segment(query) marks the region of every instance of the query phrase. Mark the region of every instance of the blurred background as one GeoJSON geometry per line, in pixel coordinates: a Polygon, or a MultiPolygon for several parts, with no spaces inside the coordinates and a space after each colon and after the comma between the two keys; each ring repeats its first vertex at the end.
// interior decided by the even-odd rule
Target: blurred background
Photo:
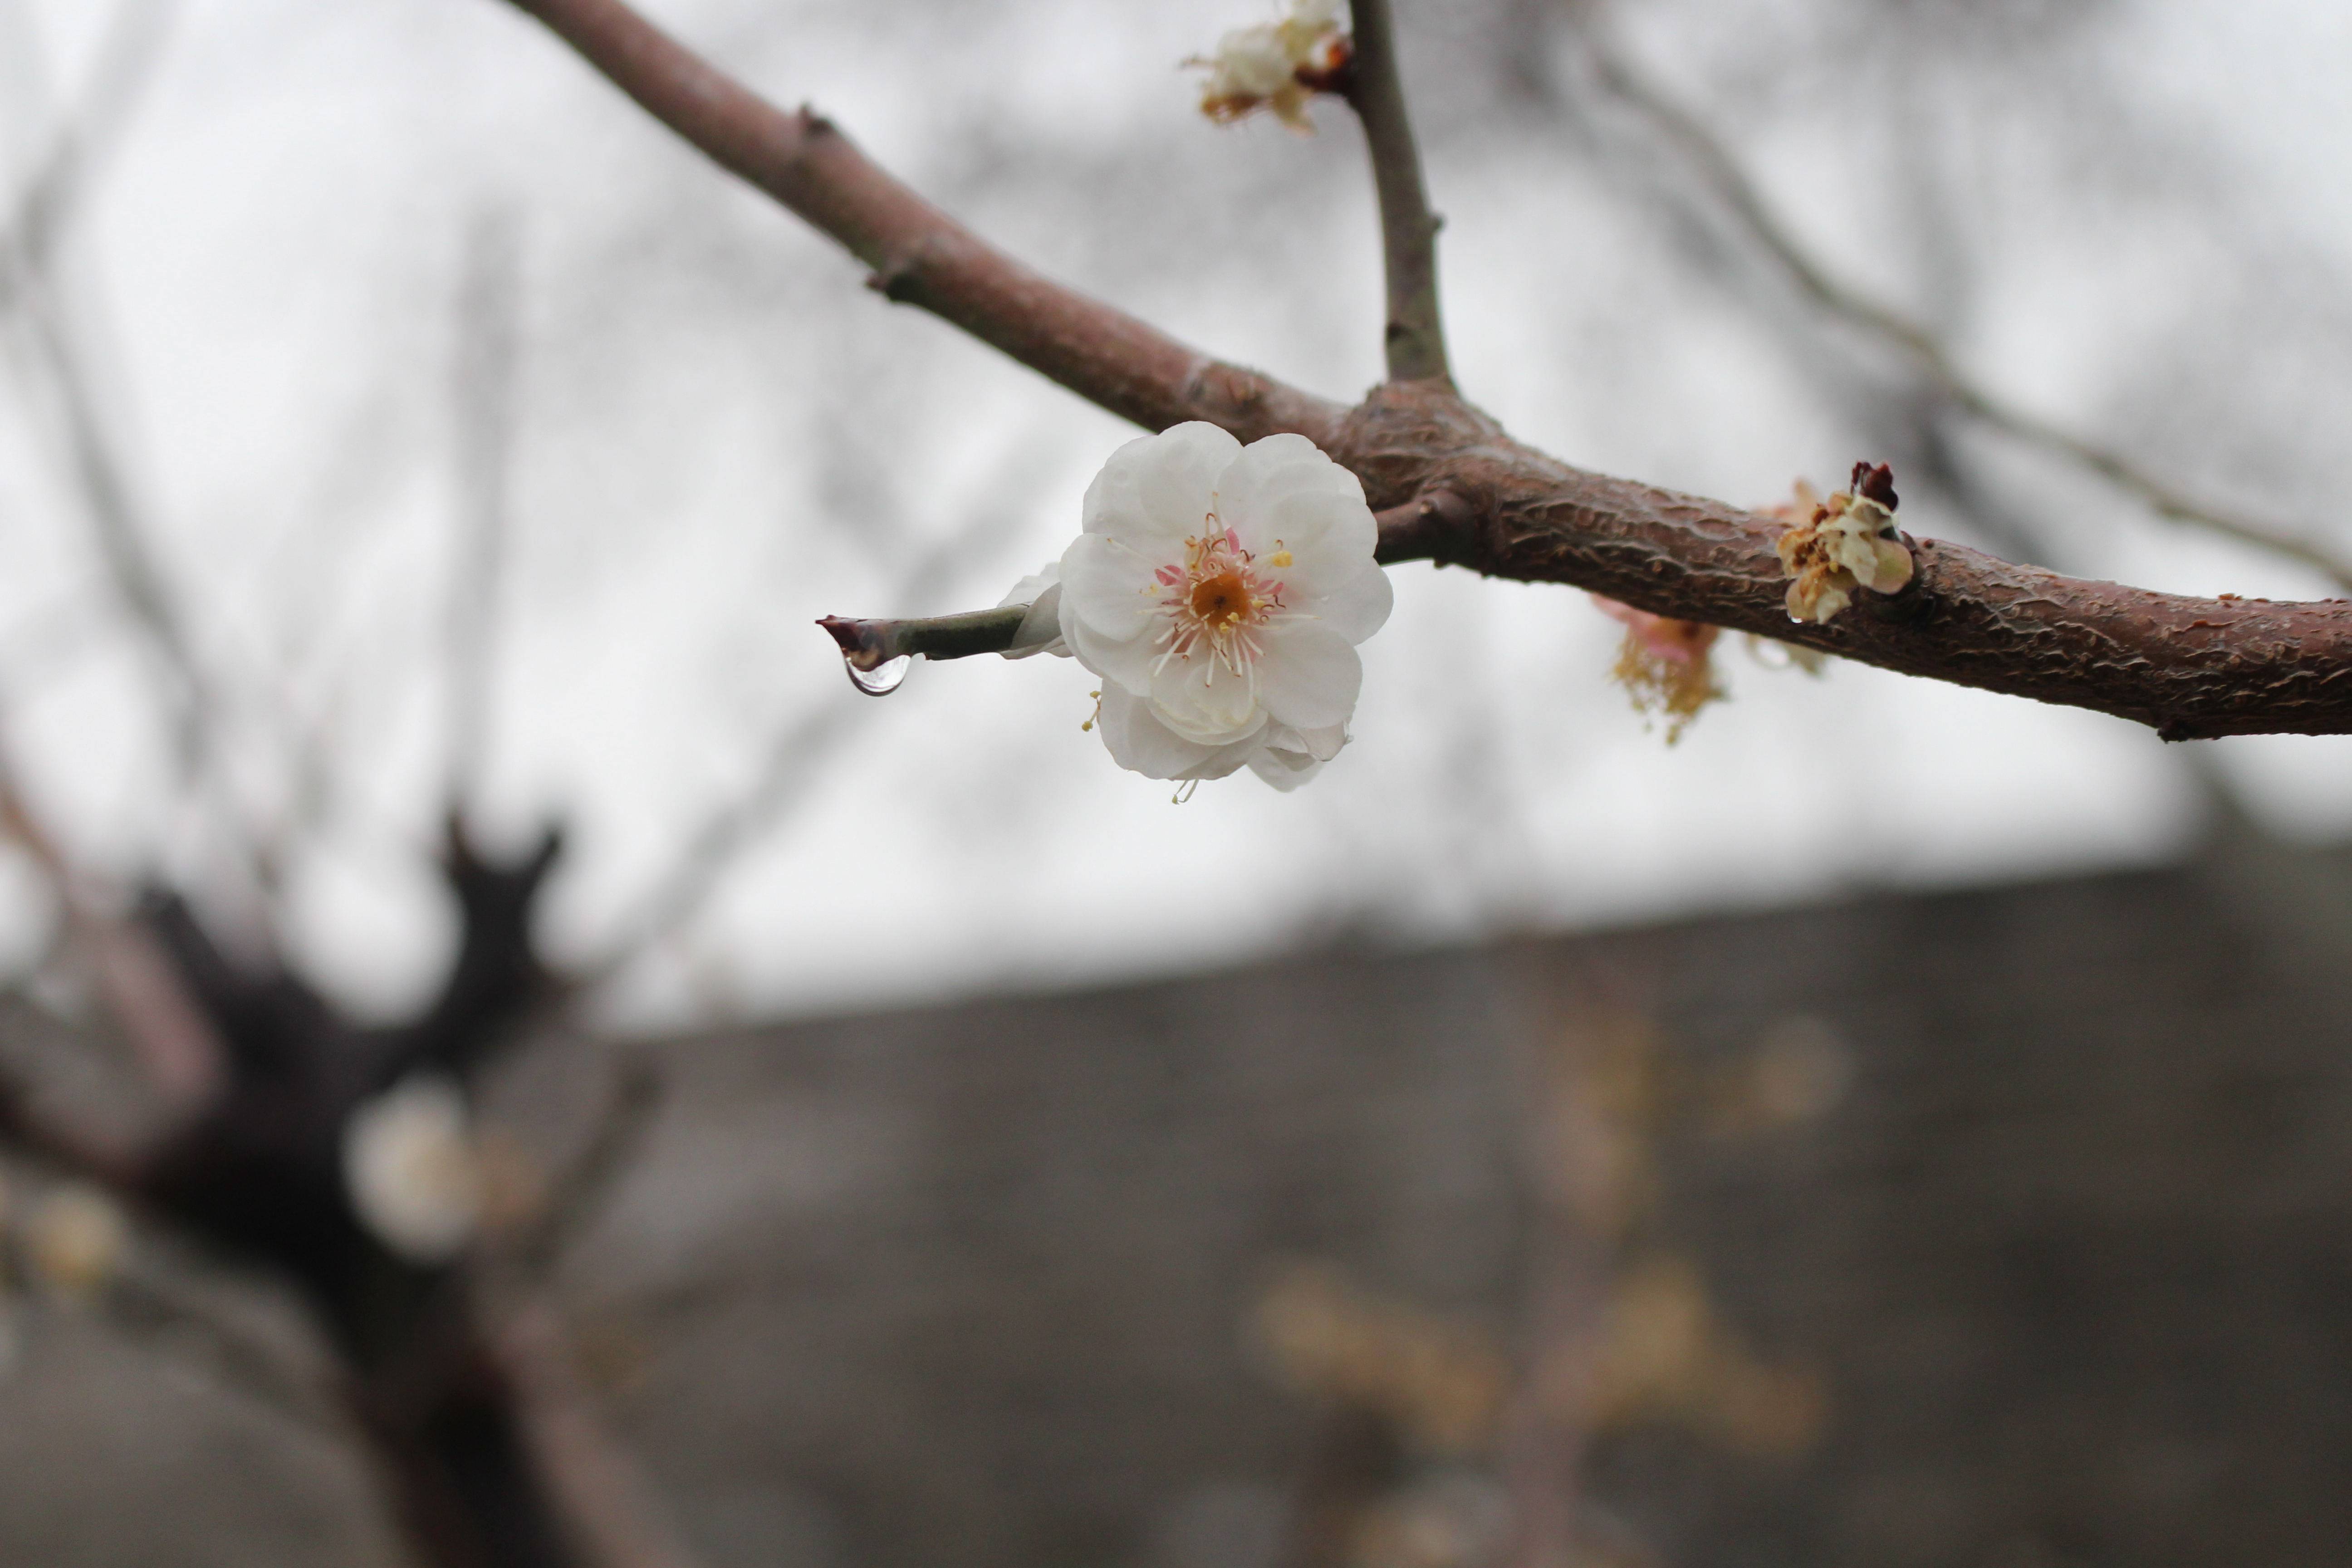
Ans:
{"type": "MultiPolygon", "coordinates": [[[[1082,733],[1090,678],[1062,660],[923,666],[885,701],[854,693],[813,619],[986,606],[1073,534],[1085,483],[1130,429],[925,316],[884,304],[833,246],[686,150],[532,24],[491,0],[0,0],[0,1127],[7,1131],[0,1560],[65,1563],[560,1563],[1438,1568],[1498,1563],[2340,1563],[2352,1549],[2352,1075],[2337,1050],[2352,922],[2347,742],[2282,736],[2168,747],[2137,726],[1725,640],[1716,701],[1675,741],[1610,678],[1622,629],[1577,593],[1402,566],[1346,754],[1297,795],[1225,780],[1178,807],[1082,733]],[[1251,871],[1245,894],[1196,897],[1199,858],[1251,871]]],[[[1868,458],[1893,464],[1908,527],[2069,573],[2181,592],[2329,596],[2352,418],[2352,14],[2308,0],[1400,0],[1403,60],[1437,207],[1454,360],[1465,394],[1528,443],[1587,467],[1761,506],[1868,458]]],[[[883,163],[1013,254],[1210,350],[1343,400],[1378,379],[1379,246],[1360,134],[1328,100],[1313,136],[1204,121],[1184,59],[1265,13],[1238,5],[662,0],[647,12],[775,101],[821,107],[883,163]]]]}

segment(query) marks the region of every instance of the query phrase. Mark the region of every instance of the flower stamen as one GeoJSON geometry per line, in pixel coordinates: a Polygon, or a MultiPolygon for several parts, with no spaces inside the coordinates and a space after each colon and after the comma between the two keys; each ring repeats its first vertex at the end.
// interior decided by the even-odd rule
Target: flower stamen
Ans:
{"type": "MultiPolygon", "coordinates": [[[[1255,664],[1265,651],[1258,633],[1286,610],[1282,582],[1260,575],[1254,553],[1244,548],[1232,529],[1213,530],[1214,513],[1206,520],[1213,531],[1184,540],[1184,560],[1160,566],[1153,577],[1164,591],[1157,607],[1167,622],[1152,644],[1160,653],[1152,668],[1155,676],[1172,660],[1190,660],[1200,652],[1255,688],[1255,664]]],[[[1288,563],[1289,552],[1279,552],[1275,559],[1288,563]]]]}

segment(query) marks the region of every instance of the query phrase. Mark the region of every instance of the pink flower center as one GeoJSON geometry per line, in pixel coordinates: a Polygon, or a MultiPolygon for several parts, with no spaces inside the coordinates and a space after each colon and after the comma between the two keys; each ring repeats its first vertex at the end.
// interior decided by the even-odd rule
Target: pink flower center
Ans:
{"type": "Polygon", "coordinates": [[[1171,659],[1188,659],[1203,651],[1237,675],[1246,674],[1264,650],[1256,633],[1284,609],[1282,583],[1259,574],[1253,553],[1242,548],[1231,529],[1185,540],[1184,561],[1160,567],[1154,577],[1166,591],[1156,607],[1167,622],[1154,646],[1162,650],[1158,668],[1171,659]]]}

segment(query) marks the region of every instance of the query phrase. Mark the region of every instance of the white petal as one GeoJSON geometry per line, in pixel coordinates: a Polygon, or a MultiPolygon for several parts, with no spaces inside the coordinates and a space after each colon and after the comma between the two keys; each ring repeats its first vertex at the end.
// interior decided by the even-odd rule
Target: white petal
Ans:
{"type": "Polygon", "coordinates": [[[1063,637],[1073,656],[1087,668],[1104,679],[1108,686],[1119,686],[1141,697],[1150,691],[1153,655],[1150,637],[1141,636],[1122,642],[1105,638],[1069,613],[1066,596],[1061,626],[1063,637]]]}
{"type": "Polygon", "coordinates": [[[1265,733],[1265,742],[1269,747],[1303,753],[1312,760],[1327,761],[1338,754],[1348,741],[1346,725],[1340,724],[1306,730],[1278,723],[1270,723],[1265,733]]]}
{"type": "Polygon", "coordinates": [[[1218,477],[1242,449],[1234,437],[1205,422],[1189,422],[1130,442],[1115,451],[1087,492],[1082,510],[1084,531],[1120,538],[1153,555],[1202,532],[1218,477]]]}
{"type": "Polygon", "coordinates": [[[1007,595],[999,601],[997,607],[1003,608],[1017,605],[1034,605],[1045,590],[1059,582],[1059,558],[1044,565],[1038,573],[1023,577],[1007,595]]]}
{"type": "Polygon", "coordinates": [[[1327,592],[1330,581],[1346,576],[1373,559],[1379,532],[1376,521],[1358,491],[1344,494],[1323,489],[1283,494],[1267,510],[1259,526],[1267,537],[1264,555],[1272,555],[1277,542],[1292,555],[1296,565],[1285,574],[1296,580],[1305,593],[1327,592]]]}
{"type": "Polygon", "coordinates": [[[1351,644],[1360,644],[1382,627],[1392,608],[1394,590],[1383,569],[1370,565],[1345,581],[1333,591],[1319,596],[1306,595],[1289,602],[1301,611],[1303,616],[1339,634],[1351,644]]]}
{"type": "Polygon", "coordinates": [[[1071,542],[1060,562],[1063,620],[1080,619],[1104,639],[1127,641],[1143,634],[1159,595],[1153,573],[1164,561],[1142,553],[1117,537],[1085,532],[1071,542]]]}
{"type": "Polygon", "coordinates": [[[1148,777],[1171,780],[1221,778],[1240,768],[1260,746],[1257,733],[1223,746],[1203,745],[1177,735],[1156,719],[1143,700],[1115,687],[1104,689],[1099,728],[1108,749],[1118,765],[1148,777]]]}
{"type": "MultiPolygon", "coordinates": [[[[1059,607],[1062,591],[1059,582],[1049,582],[1026,606],[1026,611],[1011,645],[1001,651],[1001,657],[1010,659],[1022,659],[1042,652],[1069,658],[1069,649],[1060,632],[1059,607]]],[[[1024,579],[1024,585],[1036,579],[1024,579]]]]}
{"type": "Polygon", "coordinates": [[[1241,540],[1244,548],[1262,554],[1271,551],[1276,532],[1276,515],[1284,501],[1299,496],[1324,495],[1364,505],[1360,482],[1301,436],[1284,434],[1265,437],[1242,449],[1216,480],[1218,514],[1241,540]]]}
{"type": "Polygon", "coordinates": [[[1211,658],[1171,660],[1153,674],[1149,695],[1154,714],[1175,732],[1203,744],[1221,745],[1258,732],[1266,718],[1252,681],[1211,658]]]}
{"type": "Polygon", "coordinates": [[[1304,753],[1270,747],[1262,747],[1250,755],[1249,767],[1261,780],[1278,791],[1288,794],[1308,782],[1321,771],[1324,762],[1304,753]]]}
{"type": "Polygon", "coordinates": [[[1345,722],[1352,711],[1361,686],[1361,662],[1353,646],[1337,632],[1315,622],[1286,622],[1268,628],[1263,636],[1265,652],[1258,664],[1259,699],[1267,713],[1279,722],[1302,729],[1316,729],[1345,722]]]}

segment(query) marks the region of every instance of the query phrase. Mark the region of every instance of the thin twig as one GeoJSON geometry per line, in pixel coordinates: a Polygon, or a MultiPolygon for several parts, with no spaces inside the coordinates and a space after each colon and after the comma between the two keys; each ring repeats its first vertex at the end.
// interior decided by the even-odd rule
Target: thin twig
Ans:
{"type": "Polygon", "coordinates": [[[2089,470],[2160,515],[2277,553],[2312,567],[2340,587],[2352,591],[2352,563],[2318,545],[2209,505],[2155,478],[2118,453],[2061,429],[1996,395],[1961,369],[1942,342],[1922,323],[1840,281],[1802,245],[1731,153],[1700,120],[1612,53],[1596,45],[1595,68],[1602,84],[1645,116],[1692,163],[1723,205],[1750,237],[1818,307],[1906,356],[1942,398],[1990,428],[2089,470]]]}
{"type": "Polygon", "coordinates": [[[1451,380],[1438,294],[1435,239],[1443,222],[1429,207],[1421,163],[1399,72],[1390,0],[1351,0],[1353,54],[1344,89],[1363,127],[1375,181],[1381,226],[1387,313],[1383,341],[1390,380],[1451,380]]]}
{"type": "MultiPolygon", "coordinates": [[[[604,955],[572,975],[574,988],[588,989],[606,982],[646,952],[681,930],[700,911],[739,852],[798,802],[815,782],[820,766],[871,710],[870,704],[845,702],[836,697],[798,715],[774,736],[753,784],[741,796],[712,811],[691,837],[673,867],[620,928],[622,934],[604,955]]],[[[1004,505],[982,505],[967,521],[916,560],[891,592],[896,599],[917,602],[937,592],[961,570],[976,549],[1003,537],[1008,530],[1004,505]]],[[[1015,614],[1003,634],[1008,646],[1020,620],[1015,614]]]]}
{"type": "Polygon", "coordinates": [[[900,657],[922,657],[938,662],[1010,649],[1028,610],[1025,605],[937,616],[902,619],[856,619],[826,616],[816,623],[831,636],[852,668],[868,672],[900,657]]]}
{"type": "Polygon", "coordinates": [[[509,531],[518,342],[519,281],[515,220],[510,213],[497,210],[479,215],[469,232],[464,277],[455,314],[458,331],[451,403],[457,413],[458,542],[452,556],[447,634],[447,800],[461,810],[478,791],[486,766],[490,710],[494,690],[496,623],[509,531]]]}
{"type": "Polygon", "coordinates": [[[524,1442],[586,1568],[695,1568],[698,1561],[667,1517],[636,1462],[615,1440],[574,1368],[570,1344],[551,1305],[534,1300],[512,1311],[492,1340],[492,1352],[516,1392],[524,1442]]]}
{"type": "Polygon", "coordinates": [[[516,1268],[527,1280],[541,1281],[561,1260],[565,1251],[598,1214],[623,1176],[633,1167],[661,1104],[664,1086],[659,1072],[646,1058],[632,1055],[620,1064],[612,1089],[583,1149],[555,1180],[542,1211],[509,1248],[516,1268]]]}
{"type": "Polygon", "coordinates": [[[362,1440],[358,1429],[344,1417],[341,1390],[306,1374],[281,1352],[156,1270],[138,1270],[121,1274],[109,1283],[104,1299],[109,1316],[121,1328],[145,1338],[186,1337],[203,1345],[202,1367],[214,1380],[269,1409],[312,1437],[352,1447],[362,1440]]]}
{"type": "Polygon", "coordinates": [[[130,1042],[154,1089],[174,1113],[190,1113],[209,1100],[224,1081],[226,1056],[217,1035],[152,937],[136,923],[109,917],[99,910],[69,861],[27,803],[5,754],[0,754],[0,836],[16,842],[34,862],[50,886],[69,932],[91,962],[103,999],[130,1042]]]}
{"type": "Polygon", "coordinates": [[[42,268],[86,190],[90,174],[126,125],[162,53],[161,46],[178,0],[122,0],[111,17],[94,65],[71,112],[14,198],[5,226],[0,226],[0,309],[6,309],[26,279],[42,268]]]}

